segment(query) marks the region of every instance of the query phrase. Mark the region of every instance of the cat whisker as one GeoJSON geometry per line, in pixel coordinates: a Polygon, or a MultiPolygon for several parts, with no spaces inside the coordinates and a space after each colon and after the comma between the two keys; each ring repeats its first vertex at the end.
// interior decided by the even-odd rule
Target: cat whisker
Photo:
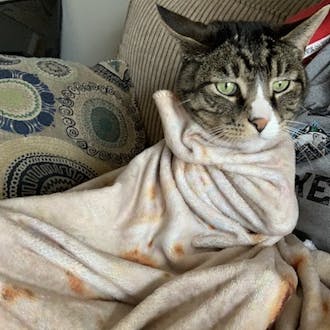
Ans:
{"type": "Polygon", "coordinates": [[[283,130],[288,133],[289,133],[289,134],[294,136],[294,138],[297,138],[301,135],[303,134],[299,131],[293,130],[283,130]]]}
{"type": "Polygon", "coordinates": [[[220,130],[218,131],[209,132],[207,133],[211,136],[215,136],[226,132],[224,130],[220,130]]]}
{"type": "Polygon", "coordinates": [[[225,136],[225,132],[221,132],[217,133],[211,134],[209,136],[209,140],[212,141],[213,141],[218,138],[223,138],[225,136]]]}
{"type": "Polygon", "coordinates": [[[291,129],[298,130],[302,128],[297,127],[298,122],[295,124],[291,123],[293,124],[291,124],[287,122],[282,122],[280,125],[281,128],[284,129],[291,129]],[[294,125],[296,126],[293,126],[294,125]]]}
{"type": "Polygon", "coordinates": [[[315,159],[319,158],[317,154],[318,153],[315,153],[312,149],[312,148],[309,149],[310,153],[314,156],[314,160],[315,159]]]}
{"type": "Polygon", "coordinates": [[[297,132],[293,131],[284,131],[287,133],[292,136],[291,137],[291,138],[295,139],[300,135],[297,135],[297,132]]]}
{"type": "Polygon", "coordinates": [[[290,135],[294,135],[295,137],[296,138],[301,135],[302,135],[302,134],[299,129],[295,129],[286,127],[287,128],[283,128],[283,131],[289,133],[290,135]]]}
{"type": "Polygon", "coordinates": [[[222,131],[218,132],[217,132],[209,134],[209,138],[211,142],[213,138],[214,139],[221,137],[224,137],[226,133],[222,131]]]}
{"type": "Polygon", "coordinates": [[[213,145],[216,140],[220,139],[227,142],[234,142],[236,139],[232,137],[233,138],[228,137],[226,132],[221,132],[221,135],[220,133],[216,134],[212,134],[210,139],[208,141],[208,145],[213,145]]]}
{"type": "Polygon", "coordinates": [[[224,137],[225,135],[225,133],[223,132],[221,133],[212,134],[211,133],[210,138],[213,139],[221,137],[224,137]]]}
{"type": "MultiPolygon", "coordinates": [[[[324,158],[324,160],[328,163],[330,163],[329,159],[326,157],[325,153],[320,150],[317,146],[313,145],[313,147],[312,145],[313,149],[317,151],[322,158],[324,158]]],[[[317,157],[317,155],[314,154],[314,156],[316,156],[317,159],[318,158],[320,157],[317,157]]]]}
{"type": "Polygon", "coordinates": [[[324,156],[324,154],[317,146],[313,145],[313,148],[317,151],[322,155],[324,156]]]}
{"type": "Polygon", "coordinates": [[[299,121],[289,120],[285,120],[285,123],[289,125],[293,125],[297,124],[298,125],[304,126],[307,124],[299,121]]]}
{"type": "Polygon", "coordinates": [[[212,133],[210,134],[217,132],[224,131],[224,127],[215,127],[213,128],[209,130],[208,129],[208,133],[212,133]]]}
{"type": "Polygon", "coordinates": [[[225,133],[225,130],[223,129],[218,129],[220,130],[208,131],[208,133],[209,135],[214,136],[218,134],[225,133]]]}
{"type": "Polygon", "coordinates": [[[289,133],[292,133],[298,136],[302,134],[303,134],[302,130],[298,128],[286,127],[287,128],[283,128],[283,130],[289,133]]]}
{"type": "Polygon", "coordinates": [[[213,135],[208,141],[208,143],[212,143],[211,144],[215,141],[219,139],[223,139],[226,140],[225,135],[226,134],[216,134],[218,135],[213,135]]]}
{"type": "Polygon", "coordinates": [[[299,108],[297,113],[300,115],[301,115],[307,112],[310,112],[310,109],[306,108],[305,106],[301,105],[300,108],[299,108]]]}
{"type": "Polygon", "coordinates": [[[306,147],[301,147],[297,149],[299,150],[299,152],[303,155],[309,164],[309,165],[312,170],[314,170],[314,168],[308,156],[305,151],[306,149],[306,147]]]}
{"type": "Polygon", "coordinates": [[[282,126],[281,128],[286,131],[298,131],[299,129],[300,128],[296,128],[287,126],[282,126]]]}
{"type": "Polygon", "coordinates": [[[178,103],[181,105],[187,103],[191,101],[191,99],[187,99],[178,103]]]}

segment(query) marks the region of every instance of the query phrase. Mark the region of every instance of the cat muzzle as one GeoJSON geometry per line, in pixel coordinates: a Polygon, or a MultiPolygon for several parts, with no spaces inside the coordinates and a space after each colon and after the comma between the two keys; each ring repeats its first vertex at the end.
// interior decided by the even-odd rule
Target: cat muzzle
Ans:
{"type": "Polygon", "coordinates": [[[268,119],[264,118],[257,118],[253,119],[249,119],[249,122],[253,125],[254,125],[258,132],[261,133],[264,129],[268,123],[269,122],[268,119]]]}

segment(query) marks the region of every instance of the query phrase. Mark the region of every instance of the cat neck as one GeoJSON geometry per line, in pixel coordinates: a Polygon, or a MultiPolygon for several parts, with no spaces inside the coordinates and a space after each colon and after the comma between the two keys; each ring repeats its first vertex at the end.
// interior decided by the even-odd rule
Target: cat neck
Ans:
{"type": "Polygon", "coordinates": [[[274,151],[278,149],[285,149],[294,156],[293,142],[288,134],[284,133],[272,140],[263,140],[261,139],[247,140],[233,146],[223,141],[219,141],[211,143],[209,134],[203,128],[193,121],[171,91],[163,90],[155,92],[153,96],[159,111],[163,126],[166,143],[176,157],[188,163],[192,163],[206,165],[214,165],[233,164],[270,161],[274,158],[274,151]]]}

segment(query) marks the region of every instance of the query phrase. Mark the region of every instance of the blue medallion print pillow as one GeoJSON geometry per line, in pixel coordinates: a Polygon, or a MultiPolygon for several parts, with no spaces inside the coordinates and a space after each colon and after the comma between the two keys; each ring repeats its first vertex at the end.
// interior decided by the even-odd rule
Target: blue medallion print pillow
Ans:
{"type": "Polygon", "coordinates": [[[144,149],[145,137],[138,110],[135,104],[133,87],[125,63],[119,60],[105,61],[90,68],[80,64],[51,58],[27,58],[4,55],[0,55],[0,174],[1,198],[9,198],[53,193],[66,190],[106,172],[127,164],[133,157],[144,149]]]}

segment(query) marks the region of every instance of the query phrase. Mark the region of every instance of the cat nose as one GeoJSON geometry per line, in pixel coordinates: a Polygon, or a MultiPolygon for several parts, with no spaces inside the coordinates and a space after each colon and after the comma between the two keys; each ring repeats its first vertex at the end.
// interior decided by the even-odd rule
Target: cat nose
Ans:
{"type": "Polygon", "coordinates": [[[256,118],[254,119],[249,119],[249,122],[254,125],[258,132],[261,133],[264,129],[266,126],[268,122],[268,119],[264,118],[256,118]]]}

